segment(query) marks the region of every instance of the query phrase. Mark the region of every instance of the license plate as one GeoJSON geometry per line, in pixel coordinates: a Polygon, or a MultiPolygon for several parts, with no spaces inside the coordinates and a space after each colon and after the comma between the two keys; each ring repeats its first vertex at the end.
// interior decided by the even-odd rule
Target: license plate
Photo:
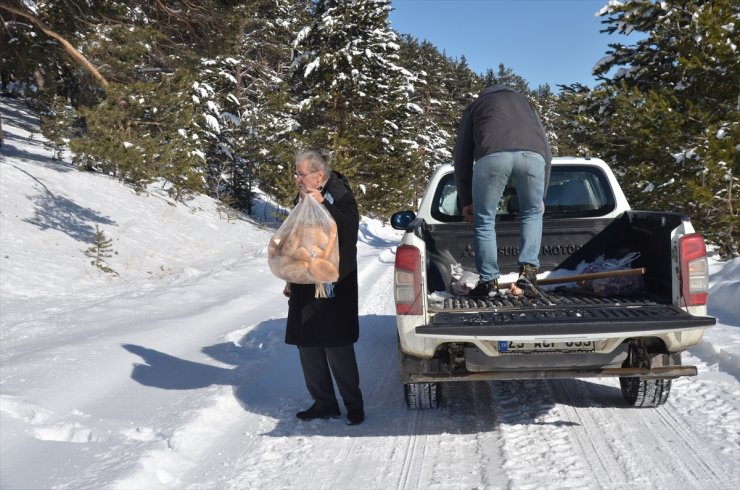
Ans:
{"type": "Polygon", "coordinates": [[[546,341],[538,342],[499,341],[499,352],[503,354],[508,353],[528,353],[551,352],[594,352],[594,341],[575,341],[553,342],[546,341]]]}

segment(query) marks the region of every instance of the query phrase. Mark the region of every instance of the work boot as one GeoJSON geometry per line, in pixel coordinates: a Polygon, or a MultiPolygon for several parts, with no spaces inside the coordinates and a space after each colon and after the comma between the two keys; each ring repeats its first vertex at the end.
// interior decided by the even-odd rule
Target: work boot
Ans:
{"type": "Polygon", "coordinates": [[[499,293],[498,284],[498,279],[494,279],[490,281],[481,281],[479,280],[475,287],[468,293],[468,297],[472,299],[486,299],[495,296],[499,293]]]}
{"type": "Polygon", "coordinates": [[[539,289],[537,281],[537,275],[538,269],[530,264],[522,264],[520,267],[519,277],[515,284],[518,288],[522,290],[523,294],[528,297],[536,297],[538,293],[539,289]]]}
{"type": "Polygon", "coordinates": [[[340,411],[338,405],[331,405],[323,407],[318,406],[320,405],[316,401],[311,407],[306,410],[296,413],[297,418],[303,421],[308,421],[316,419],[337,419],[340,415],[340,411]]]}

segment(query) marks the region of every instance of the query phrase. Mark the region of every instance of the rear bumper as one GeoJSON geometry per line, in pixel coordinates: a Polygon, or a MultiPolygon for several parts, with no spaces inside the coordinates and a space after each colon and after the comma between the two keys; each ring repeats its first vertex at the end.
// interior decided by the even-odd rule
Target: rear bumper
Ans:
{"type": "Polygon", "coordinates": [[[577,294],[549,293],[532,300],[520,297],[513,300],[508,296],[498,299],[472,301],[465,297],[451,297],[429,309],[426,316],[397,316],[397,324],[402,353],[421,359],[431,359],[443,344],[473,344],[488,356],[498,356],[497,344],[501,341],[525,342],[562,341],[596,341],[598,353],[610,353],[619,345],[631,339],[653,338],[662,342],[669,353],[681,352],[701,341],[705,329],[716,324],[716,319],[708,316],[697,315],[668,303],[659,303],[648,298],[636,297],[596,297],[577,294]]]}
{"type": "Polygon", "coordinates": [[[407,382],[437,382],[470,381],[508,380],[527,379],[559,379],[605,377],[637,377],[645,379],[673,379],[684,376],[694,376],[698,373],[696,366],[664,366],[666,367],[642,368],[612,368],[590,369],[552,369],[546,370],[540,369],[508,371],[467,372],[450,374],[442,373],[409,374],[407,382]]]}

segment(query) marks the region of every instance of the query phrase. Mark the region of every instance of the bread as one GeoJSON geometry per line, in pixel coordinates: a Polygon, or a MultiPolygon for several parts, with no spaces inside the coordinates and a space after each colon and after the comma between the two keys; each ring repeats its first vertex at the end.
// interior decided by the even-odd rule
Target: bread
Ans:
{"type": "Polygon", "coordinates": [[[268,245],[268,259],[271,259],[277,255],[279,248],[280,243],[281,241],[279,237],[273,237],[270,241],[268,245]]]}
{"type": "Polygon", "coordinates": [[[268,245],[268,260],[271,271],[276,276],[289,282],[302,284],[336,282],[338,278],[337,226],[333,219],[328,226],[316,225],[305,226],[300,223],[282,233],[273,237],[268,245]]]}
{"type": "Polygon", "coordinates": [[[335,247],[337,242],[337,228],[335,223],[332,223],[332,225],[330,228],[326,243],[324,257],[329,258],[335,247]]]}
{"type": "Polygon", "coordinates": [[[292,256],[300,245],[300,236],[296,233],[297,229],[287,237],[287,238],[284,242],[280,251],[280,255],[287,257],[292,256]]]}
{"type": "Polygon", "coordinates": [[[310,261],[312,257],[311,256],[309,252],[305,247],[302,246],[297,248],[295,252],[292,254],[292,258],[298,261],[302,261],[306,262],[310,261]]]}
{"type": "Polygon", "coordinates": [[[316,282],[326,283],[337,281],[339,276],[338,268],[334,263],[322,258],[313,258],[308,265],[308,270],[312,276],[316,279],[316,282]]]}
{"type": "Polygon", "coordinates": [[[308,263],[304,261],[290,261],[283,267],[278,276],[290,282],[307,284],[312,282],[308,274],[308,263]]]}
{"type": "Polygon", "coordinates": [[[314,226],[312,227],[305,227],[300,231],[302,244],[307,247],[312,246],[318,246],[324,249],[328,240],[328,233],[320,226],[314,226]]]}

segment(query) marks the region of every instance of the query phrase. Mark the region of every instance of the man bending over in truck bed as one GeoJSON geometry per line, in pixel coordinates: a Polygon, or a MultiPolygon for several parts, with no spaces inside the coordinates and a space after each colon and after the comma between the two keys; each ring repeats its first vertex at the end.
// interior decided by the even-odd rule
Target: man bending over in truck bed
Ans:
{"type": "Polygon", "coordinates": [[[474,225],[476,264],[480,279],[468,296],[472,298],[482,298],[498,294],[498,279],[500,275],[497,259],[497,246],[495,228],[496,211],[506,185],[510,180],[517,192],[521,220],[519,264],[520,272],[516,286],[529,296],[536,293],[542,231],[543,199],[549,178],[552,155],[545,131],[536,111],[525,97],[509,87],[497,85],[487,88],[464,110],[458,129],[454,153],[455,181],[464,219],[474,225]]]}

